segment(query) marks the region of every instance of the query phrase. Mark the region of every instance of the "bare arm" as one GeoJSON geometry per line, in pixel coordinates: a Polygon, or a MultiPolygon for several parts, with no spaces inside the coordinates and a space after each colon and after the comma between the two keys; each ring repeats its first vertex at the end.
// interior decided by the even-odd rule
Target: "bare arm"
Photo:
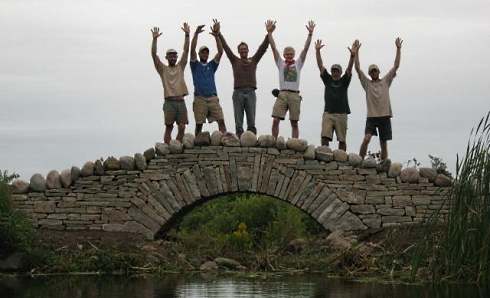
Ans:
{"type": "Polygon", "coordinates": [[[220,29],[220,23],[215,19],[213,19],[213,26],[211,26],[211,30],[210,34],[214,36],[216,42],[217,48],[217,53],[214,58],[214,61],[219,64],[221,58],[223,53],[223,46],[221,41],[219,37],[220,29]]]}
{"type": "Polygon", "coordinates": [[[153,64],[155,65],[155,69],[159,72],[162,64],[162,60],[161,62],[160,59],[157,54],[157,42],[158,38],[163,34],[161,33],[160,32],[160,28],[156,27],[153,27],[153,29],[151,29],[151,33],[153,37],[153,39],[151,43],[151,57],[153,60],[153,64]]]}
{"type": "Polygon", "coordinates": [[[184,69],[187,63],[189,50],[190,38],[190,28],[188,24],[186,23],[185,22],[182,28],[181,28],[185,33],[185,38],[183,50],[181,60],[180,58],[179,65],[184,69]]]}
{"type": "Polygon", "coordinates": [[[348,47],[349,53],[350,51],[350,56],[347,68],[345,74],[351,75],[352,74],[352,70],[356,54],[355,56],[354,50],[354,42],[351,48],[348,47]]]}
{"type": "Polygon", "coordinates": [[[315,27],[315,23],[313,21],[309,21],[307,26],[306,27],[308,31],[308,36],[305,43],[304,48],[301,53],[300,56],[301,61],[304,63],[309,47],[311,43],[313,32],[315,27]]]}
{"type": "Polygon", "coordinates": [[[317,40],[315,44],[316,56],[317,64],[320,71],[320,73],[322,73],[326,70],[323,63],[321,55],[320,50],[325,46],[320,39],[318,40],[317,40]]]}
{"type": "Polygon", "coordinates": [[[356,71],[358,74],[362,72],[362,71],[360,68],[359,54],[359,50],[361,46],[361,43],[357,40],[355,40],[353,45],[352,50],[354,53],[355,57],[354,62],[356,71]]]}
{"type": "Polygon", "coordinates": [[[259,62],[262,57],[265,53],[269,44],[269,42],[268,35],[266,35],[263,41],[259,47],[256,53],[253,55],[252,60],[253,60],[257,63],[259,62]]]}
{"type": "Polygon", "coordinates": [[[197,45],[198,36],[203,30],[204,25],[201,25],[197,27],[195,32],[191,43],[190,56],[190,60],[192,61],[196,61],[197,59],[196,47],[197,45]]]}
{"type": "Polygon", "coordinates": [[[401,54],[401,49],[403,41],[398,37],[395,42],[396,48],[397,48],[396,53],[396,55],[394,63],[394,67],[395,71],[399,68],[400,64],[401,54]]]}
{"type": "Polygon", "coordinates": [[[268,35],[268,41],[271,47],[273,55],[274,61],[278,61],[280,59],[280,55],[278,51],[274,40],[272,34],[275,29],[275,27],[276,21],[268,20],[266,22],[266,28],[268,35]]]}

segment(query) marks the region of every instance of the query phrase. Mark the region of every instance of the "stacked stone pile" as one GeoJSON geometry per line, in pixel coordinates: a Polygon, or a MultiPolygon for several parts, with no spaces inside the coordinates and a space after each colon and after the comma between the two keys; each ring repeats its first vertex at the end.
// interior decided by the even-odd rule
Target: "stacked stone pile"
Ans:
{"type": "Polygon", "coordinates": [[[50,171],[46,177],[40,174],[33,175],[29,182],[18,180],[12,184],[15,206],[31,217],[36,227],[64,230],[98,230],[140,233],[151,238],[180,210],[198,200],[228,193],[243,191],[266,194],[288,201],[311,215],[326,228],[332,230],[356,230],[419,222],[429,215],[431,211],[441,208],[451,179],[428,169],[402,168],[401,163],[390,163],[379,166],[373,158],[362,160],[359,155],[338,150],[332,150],[328,147],[309,145],[306,140],[277,138],[267,135],[256,137],[252,132],[246,132],[239,138],[232,134],[204,132],[195,137],[189,134],[185,135],[183,142],[173,141],[168,144],[159,143],[143,152],[128,156],[86,162],[81,168],[75,167],[61,171],[50,171]]]}

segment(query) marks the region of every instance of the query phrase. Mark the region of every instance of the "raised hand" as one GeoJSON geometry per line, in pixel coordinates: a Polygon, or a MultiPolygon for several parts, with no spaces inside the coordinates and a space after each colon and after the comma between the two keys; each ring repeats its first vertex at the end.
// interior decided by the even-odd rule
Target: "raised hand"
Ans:
{"type": "Polygon", "coordinates": [[[402,46],[403,40],[399,38],[401,37],[397,37],[395,41],[395,44],[398,49],[400,49],[402,46]]]}
{"type": "Polygon", "coordinates": [[[351,53],[351,55],[355,55],[357,54],[360,47],[361,47],[361,43],[356,39],[353,43],[351,48],[348,48],[351,53]]]}
{"type": "Polygon", "coordinates": [[[154,39],[156,39],[162,35],[163,34],[159,32],[159,27],[153,27],[155,28],[151,29],[151,32],[154,39]]]}
{"type": "Polygon", "coordinates": [[[318,39],[315,43],[315,49],[318,50],[322,49],[322,48],[326,45],[322,43],[322,40],[318,39]]]}
{"type": "Polygon", "coordinates": [[[314,29],[316,25],[314,22],[315,21],[310,20],[306,26],[307,31],[308,29],[309,34],[313,34],[314,29]]]}
{"type": "Polygon", "coordinates": [[[213,24],[214,25],[210,26],[211,31],[210,34],[214,36],[218,36],[220,32],[220,23],[216,20],[218,19],[213,19],[213,24]]]}
{"type": "Polygon", "coordinates": [[[275,30],[276,26],[276,21],[268,20],[265,22],[266,30],[268,33],[272,33],[275,30]]]}
{"type": "Polygon", "coordinates": [[[205,29],[203,29],[205,25],[201,25],[197,26],[197,27],[195,31],[195,34],[199,34],[205,31],[203,30],[205,29]]]}
{"type": "Polygon", "coordinates": [[[184,26],[180,28],[185,32],[186,36],[188,34],[190,34],[190,28],[187,22],[184,22],[183,25],[184,26]]]}

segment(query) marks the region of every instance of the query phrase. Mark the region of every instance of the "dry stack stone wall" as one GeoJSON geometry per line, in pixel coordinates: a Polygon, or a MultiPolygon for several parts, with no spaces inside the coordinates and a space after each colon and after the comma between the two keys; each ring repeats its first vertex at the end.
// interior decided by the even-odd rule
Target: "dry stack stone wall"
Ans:
{"type": "Polygon", "coordinates": [[[60,172],[52,171],[45,177],[36,173],[29,182],[19,180],[12,183],[14,207],[26,214],[37,228],[61,230],[96,230],[139,233],[150,239],[168,222],[184,208],[191,206],[198,201],[228,193],[243,192],[266,194],[291,203],[310,215],[328,230],[359,231],[367,229],[418,223],[442,206],[446,198],[451,180],[428,169],[402,168],[400,163],[378,164],[371,158],[363,160],[356,154],[349,154],[323,146],[316,147],[299,138],[286,141],[281,137],[276,140],[271,136],[262,136],[257,139],[252,133],[245,132],[240,139],[233,135],[222,135],[218,132],[201,134],[196,138],[188,134],[181,143],[173,141],[168,145],[160,143],[141,154],[88,162],[80,169],[76,167],[60,172]]]}

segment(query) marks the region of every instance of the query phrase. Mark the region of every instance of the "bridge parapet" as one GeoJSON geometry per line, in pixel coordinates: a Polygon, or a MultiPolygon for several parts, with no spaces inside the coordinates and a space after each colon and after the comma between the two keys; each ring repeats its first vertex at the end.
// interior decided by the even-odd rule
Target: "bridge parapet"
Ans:
{"type": "Polygon", "coordinates": [[[427,174],[412,168],[401,169],[401,164],[394,163],[389,166],[378,166],[374,160],[361,161],[359,156],[323,147],[307,146],[306,141],[296,140],[285,142],[285,147],[276,143],[268,143],[270,147],[261,147],[255,140],[255,146],[242,146],[247,142],[227,142],[232,146],[195,146],[196,141],[187,135],[183,145],[173,142],[168,146],[161,143],[133,157],[109,158],[104,161],[87,162],[81,170],[77,168],[63,171],[61,175],[51,172],[45,182],[33,181],[29,184],[19,181],[13,183],[13,201],[16,209],[23,211],[32,221],[35,227],[60,230],[96,230],[139,233],[150,239],[195,205],[221,195],[239,192],[248,192],[268,195],[288,202],[310,215],[328,230],[361,231],[366,229],[420,223],[435,210],[442,208],[442,213],[448,213],[444,203],[449,189],[447,179],[431,172],[427,174]]]}

